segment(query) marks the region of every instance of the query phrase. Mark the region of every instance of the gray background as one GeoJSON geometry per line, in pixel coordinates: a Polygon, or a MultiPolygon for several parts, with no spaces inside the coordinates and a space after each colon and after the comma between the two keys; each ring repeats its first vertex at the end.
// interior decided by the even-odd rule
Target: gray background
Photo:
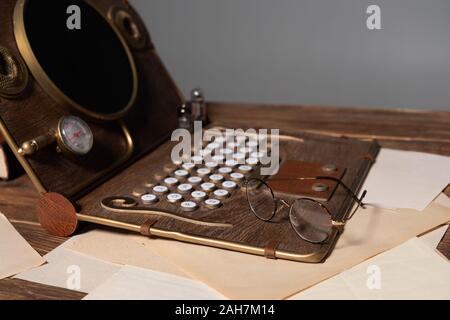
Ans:
{"type": "Polygon", "coordinates": [[[208,100],[300,104],[356,106],[396,108],[418,108],[450,111],[450,0],[268,0],[132,0],[131,2],[144,18],[159,52],[170,72],[185,95],[194,87],[200,85],[206,92],[208,100]],[[381,6],[382,30],[368,30],[366,26],[366,9],[371,3],[381,6]]]}

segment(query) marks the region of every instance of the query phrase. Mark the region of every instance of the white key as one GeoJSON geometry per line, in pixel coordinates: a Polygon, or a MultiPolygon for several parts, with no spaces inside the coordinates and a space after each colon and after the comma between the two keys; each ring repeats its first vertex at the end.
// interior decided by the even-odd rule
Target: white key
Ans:
{"type": "Polygon", "coordinates": [[[247,147],[243,147],[239,149],[239,152],[244,154],[248,154],[252,152],[254,150],[252,149],[247,147]]]}
{"type": "Polygon", "coordinates": [[[230,176],[232,180],[237,181],[242,181],[244,179],[244,175],[241,173],[232,173],[230,176]]]}
{"type": "Polygon", "coordinates": [[[229,197],[230,195],[229,191],[223,189],[219,189],[215,191],[214,192],[214,196],[215,196],[222,199],[229,197]]]}
{"type": "Polygon", "coordinates": [[[207,208],[211,209],[215,209],[220,207],[222,204],[220,200],[214,199],[209,199],[204,202],[207,208]]]}
{"type": "Polygon", "coordinates": [[[202,190],[206,191],[204,192],[209,192],[214,190],[216,187],[214,183],[206,182],[201,185],[202,190]]]}
{"type": "Polygon", "coordinates": [[[222,187],[225,189],[234,189],[238,186],[237,185],[235,182],[231,181],[226,181],[222,183],[222,187]]]}
{"type": "Polygon", "coordinates": [[[185,201],[181,203],[181,209],[185,211],[195,211],[198,207],[198,206],[195,202],[191,201],[185,201]]]}
{"type": "Polygon", "coordinates": [[[215,169],[219,166],[217,162],[211,161],[212,162],[208,162],[204,165],[208,168],[211,169],[215,169]]]}
{"type": "Polygon", "coordinates": [[[158,201],[158,197],[152,194],[145,194],[141,196],[141,200],[143,204],[153,204],[157,202],[158,201]]]}
{"type": "Polygon", "coordinates": [[[173,186],[178,184],[179,182],[179,180],[175,178],[171,177],[164,179],[164,183],[169,186],[173,186]]]}
{"type": "Polygon", "coordinates": [[[203,149],[205,150],[200,150],[199,153],[199,155],[203,157],[203,158],[206,157],[210,156],[212,153],[212,149],[203,149]]]}
{"type": "Polygon", "coordinates": [[[229,149],[233,149],[232,150],[240,147],[242,144],[238,142],[236,142],[230,141],[232,142],[228,142],[226,147],[229,149]]]}
{"type": "Polygon", "coordinates": [[[239,164],[238,163],[236,160],[230,159],[229,161],[228,159],[225,163],[226,166],[231,167],[235,167],[239,164]]]}
{"type": "Polygon", "coordinates": [[[262,152],[255,152],[251,153],[250,157],[253,158],[259,159],[264,157],[266,155],[262,152]]]}
{"type": "Polygon", "coordinates": [[[176,193],[172,193],[167,196],[167,200],[172,203],[176,203],[181,201],[183,200],[183,196],[180,194],[176,193]]]}
{"type": "Polygon", "coordinates": [[[157,194],[164,194],[169,192],[169,191],[168,187],[164,186],[156,186],[153,188],[153,192],[157,194]]]}
{"type": "Polygon", "coordinates": [[[195,191],[191,193],[192,198],[197,201],[202,201],[207,198],[207,194],[205,192],[201,191],[195,191]]]}
{"type": "Polygon", "coordinates": [[[190,171],[195,168],[196,165],[195,164],[191,162],[186,162],[188,163],[184,163],[182,166],[184,170],[189,171],[190,171]]]}
{"type": "Polygon", "coordinates": [[[190,184],[180,184],[177,189],[181,192],[184,193],[190,192],[193,188],[194,187],[190,184]]]}
{"type": "Polygon", "coordinates": [[[240,165],[238,169],[240,169],[238,170],[244,173],[249,173],[253,171],[253,168],[251,166],[247,165],[242,165],[241,167],[240,165]]]}
{"type": "Polygon", "coordinates": [[[195,176],[188,178],[188,182],[193,185],[198,185],[202,183],[203,179],[199,177],[195,176]]]}
{"type": "Polygon", "coordinates": [[[222,145],[216,142],[213,142],[209,144],[206,147],[207,149],[212,150],[219,149],[221,146],[222,145]]]}
{"type": "Polygon", "coordinates": [[[212,157],[212,160],[218,163],[223,163],[223,162],[225,159],[226,158],[222,155],[216,155],[212,157]]]}
{"type": "Polygon", "coordinates": [[[214,174],[210,176],[209,175],[209,179],[213,182],[215,183],[220,182],[224,180],[224,177],[222,175],[218,174],[214,174]]]}
{"type": "Polygon", "coordinates": [[[224,149],[220,149],[219,152],[221,154],[227,156],[225,155],[229,155],[233,154],[233,150],[228,148],[222,148],[224,149]]]}
{"type": "Polygon", "coordinates": [[[199,155],[195,155],[191,157],[191,161],[196,164],[202,164],[203,162],[203,157],[199,155]]]}
{"type": "Polygon", "coordinates": [[[220,174],[230,174],[232,171],[233,170],[229,167],[223,167],[218,170],[220,174]]]}
{"type": "Polygon", "coordinates": [[[206,176],[210,174],[211,174],[211,170],[207,168],[201,168],[197,170],[197,174],[200,176],[206,176]]]}
{"type": "Polygon", "coordinates": [[[175,176],[176,176],[180,178],[187,178],[185,177],[189,176],[189,172],[186,170],[177,170],[176,172],[175,170],[175,174],[174,172],[175,176]]]}
{"type": "Polygon", "coordinates": [[[259,143],[258,142],[254,140],[249,140],[251,141],[248,141],[246,145],[247,145],[247,147],[254,149],[258,147],[259,143]]]}
{"type": "Polygon", "coordinates": [[[243,163],[245,161],[246,155],[243,153],[238,152],[233,155],[233,158],[240,163],[243,163]]]}
{"type": "Polygon", "coordinates": [[[257,158],[248,158],[246,161],[247,164],[253,166],[255,166],[259,164],[259,159],[257,158]]]}

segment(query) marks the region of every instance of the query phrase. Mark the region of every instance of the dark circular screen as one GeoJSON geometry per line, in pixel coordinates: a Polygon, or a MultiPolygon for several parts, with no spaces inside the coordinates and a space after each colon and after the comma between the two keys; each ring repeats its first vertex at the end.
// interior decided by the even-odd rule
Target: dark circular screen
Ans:
{"type": "Polygon", "coordinates": [[[32,50],[42,68],[49,78],[63,93],[82,107],[97,114],[113,114],[121,111],[128,106],[133,96],[134,80],[132,66],[124,46],[116,33],[102,15],[84,1],[76,0],[28,0],[24,9],[24,19],[25,31],[32,50]],[[69,29],[67,25],[69,19],[73,17],[74,11],[67,12],[71,5],[77,5],[80,9],[80,23],[81,29],[69,29]]]}

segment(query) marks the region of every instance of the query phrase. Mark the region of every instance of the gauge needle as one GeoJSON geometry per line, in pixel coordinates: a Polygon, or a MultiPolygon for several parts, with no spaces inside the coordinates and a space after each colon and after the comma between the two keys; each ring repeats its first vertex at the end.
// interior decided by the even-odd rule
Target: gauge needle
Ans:
{"type": "Polygon", "coordinates": [[[81,131],[76,131],[78,132],[73,133],[72,137],[68,140],[70,140],[70,142],[74,142],[73,141],[81,136],[81,131]]]}

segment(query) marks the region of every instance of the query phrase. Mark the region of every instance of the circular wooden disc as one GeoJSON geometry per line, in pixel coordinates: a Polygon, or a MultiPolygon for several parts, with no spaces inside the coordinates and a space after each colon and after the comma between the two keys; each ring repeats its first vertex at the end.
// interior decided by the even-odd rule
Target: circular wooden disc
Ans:
{"type": "Polygon", "coordinates": [[[45,193],[40,199],[37,206],[37,214],[41,226],[53,235],[64,237],[67,237],[73,234],[76,230],[78,225],[78,221],[75,207],[73,205],[67,198],[57,193],[45,193]]]}

